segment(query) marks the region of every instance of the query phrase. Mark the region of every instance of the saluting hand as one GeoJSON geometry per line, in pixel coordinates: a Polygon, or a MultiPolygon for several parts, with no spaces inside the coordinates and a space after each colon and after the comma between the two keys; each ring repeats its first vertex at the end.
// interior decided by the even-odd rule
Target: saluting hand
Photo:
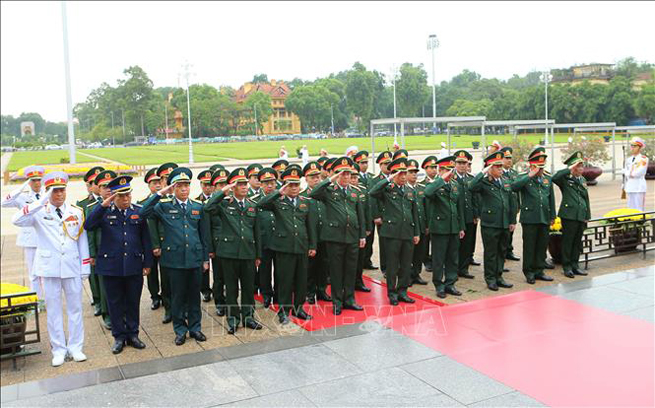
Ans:
{"type": "Polygon", "coordinates": [[[449,170],[449,171],[445,173],[442,177],[442,178],[445,182],[449,182],[453,174],[453,170],[449,170]]]}
{"type": "Polygon", "coordinates": [[[537,166],[532,166],[528,175],[531,178],[533,178],[539,174],[540,168],[536,167],[537,166]]]}
{"type": "Polygon", "coordinates": [[[491,167],[491,165],[487,165],[489,166],[484,167],[482,171],[483,174],[487,174],[491,167]]]}
{"type": "Polygon", "coordinates": [[[330,178],[331,183],[335,183],[337,179],[340,175],[340,173],[334,173],[330,178]]]}
{"type": "Polygon", "coordinates": [[[285,183],[279,190],[280,194],[284,196],[286,196],[287,191],[289,186],[289,183],[285,183]]]}
{"type": "Polygon", "coordinates": [[[173,190],[174,184],[170,184],[158,191],[158,194],[162,195],[160,196],[164,196],[166,195],[171,191],[173,190]]]}
{"type": "Polygon", "coordinates": [[[114,200],[118,193],[117,192],[112,194],[104,200],[103,201],[101,205],[103,207],[109,207],[114,200]]]}
{"type": "Polygon", "coordinates": [[[233,183],[225,185],[221,190],[223,193],[227,193],[227,191],[231,190],[236,186],[236,182],[233,182],[233,183]]]}

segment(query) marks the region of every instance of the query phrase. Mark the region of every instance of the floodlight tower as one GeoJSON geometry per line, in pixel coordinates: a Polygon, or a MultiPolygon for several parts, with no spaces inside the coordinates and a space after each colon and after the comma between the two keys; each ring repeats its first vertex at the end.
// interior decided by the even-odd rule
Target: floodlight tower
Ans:
{"type": "MultiPolygon", "coordinates": [[[[435,49],[439,47],[439,41],[435,33],[428,36],[427,46],[428,50],[431,50],[432,62],[432,96],[433,118],[436,118],[436,92],[435,69],[435,49]]],[[[433,130],[436,125],[435,121],[433,124],[433,130]]]]}
{"type": "Polygon", "coordinates": [[[544,124],[545,130],[545,137],[544,141],[546,146],[548,144],[549,134],[548,125],[547,120],[548,122],[548,83],[552,80],[553,76],[551,75],[549,70],[542,72],[540,78],[543,83],[544,81],[545,89],[545,120],[544,124]]]}

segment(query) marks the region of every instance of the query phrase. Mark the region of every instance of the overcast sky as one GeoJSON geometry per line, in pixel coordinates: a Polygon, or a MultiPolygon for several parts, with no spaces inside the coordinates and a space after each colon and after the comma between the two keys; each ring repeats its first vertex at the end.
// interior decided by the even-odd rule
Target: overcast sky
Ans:
{"type": "MultiPolygon", "coordinates": [[[[437,2],[265,2],[261,3],[157,2],[68,2],[68,17],[73,103],[84,101],[89,92],[105,81],[114,86],[127,66],[140,65],[148,74],[156,86],[177,86],[181,63],[187,58],[194,67],[193,82],[238,87],[258,73],[266,73],[269,79],[313,79],[349,68],[357,60],[369,68],[389,73],[393,64],[423,63],[431,73],[431,56],[426,46],[427,35],[435,33],[441,41],[435,55],[437,82],[448,79],[465,69],[474,70],[484,77],[509,78],[515,73],[523,75],[533,70],[568,67],[575,64],[594,62],[612,63],[630,55],[641,61],[655,61],[655,35],[653,30],[654,2],[480,2],[445,3],[437,2]]],[[[52,121],[64,121],[66,116],[61,7],[60,2],[1,2],[1,112],[16,116],[23,112],[33,111],[52,121]]]]}

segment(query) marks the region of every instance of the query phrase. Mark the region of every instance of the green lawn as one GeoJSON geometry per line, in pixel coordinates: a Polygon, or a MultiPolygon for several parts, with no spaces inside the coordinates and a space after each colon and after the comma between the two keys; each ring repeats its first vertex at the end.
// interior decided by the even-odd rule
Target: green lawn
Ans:
{"type": "MultiPolygon", "coordinates": [[[[194,144],[194,158],[196,162],[218,162],[227,158],[244,159],[261,159],[277,157],[280,147],[285,146],[291,158],[295,156],[296,148],[307,144],[311,156],[318,156],[321,148],[326,149],[330,155],[342,155],[349,146],[355,145],[361,150],[371,150],[371,138],[344,138],[342,139],[304,140],[202,144],[194,144]]],[[[170,145],[142,146],[137,147],[92,149],[80,151],[130,165],[153,165],[169,161],[181,163],[188,163],[188,145],[184,144],[170,145]]],[[[13,154],[8,170],[13,171],[28,164],[57,164],[62,157],[68,157],[68,151],[60,150],[56,151],[18,152],[13,154]]],[[[439,150],[441,141],[446,142],[448,138],[444,135],[430,136],[405,136],[405,146],[407,150],[439,150]]],[[[465,135],[459,136],[452,135],[452,148],[472,148],[471,142],[480,140],[480,136],[465,135]]],[[[375,137],[375,151],[379,152],[393,146],[393,137],[375,137]]],[[[511,144],[512,135],[486,135],[487,144],[494,140],[498,140],[503,144],[511,144]]],[[[522,134],[521,139],[528,139],[536,144],[543,138],[543,134],[526,136],[522,134]]],[[[561,143],[567,141],[568,135],[556,135],[556,142],[561,143]]],[[[94,160],[83,155],[78,155],[78,162],[89,162],[94,160]]]]}
{"type": "MultiPolygon", "coordinates": [[[[16,171],[21,168],[31,165],[40,164],[42,165],[47,164],[59,164],[62,158],[69,158],[69,154],[68,150],[49,150],[47,151],[37,151],[15,152],[13,154],[6,170],[9,171],[16,171]]],[[[98,160],[82,155],[78,154],[76,157],[78,163],[87,162],[93,162],[98,160]]]]}

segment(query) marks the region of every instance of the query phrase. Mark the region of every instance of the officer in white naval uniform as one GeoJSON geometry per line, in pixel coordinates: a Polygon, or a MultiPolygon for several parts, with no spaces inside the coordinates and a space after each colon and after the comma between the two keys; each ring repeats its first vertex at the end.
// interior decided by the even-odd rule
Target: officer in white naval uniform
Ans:
{"type": "Polygon", "coordinates": [[[71,355],[76,362],[85,361],[86,357],[82,351],[84,336],[82,309],[82,280],[87,278],[90,272],[90,261],[87,234],[83,228],[84,216],[81,208],[66,203],[66,187],[69,178],[64,172],[53,172],[45,175],[43,181],[47,192],[40,199],[26,206],[13,217],[12,222],[19,227],[34,226],[37,238],[37,247],[33,266],[36,274],[43,282],[47,311],[47,325],[53,354],[52,365],[59,366],[63,364],[67,355],[71,355]],[[62,291],[66,298],[69,337],[67,343],[64,331],[62,307],[62,291]]]}
{"type": "Polygon", "coordinates": [[[627,195],[627,208],[638,209],[636,210],[645,211],[645,198],[647,189],[647,185],[645,177],[648,166],[648,158],[640,152],[644,148],[645,144],[644,140],[638,137],[635,137],[630,140],[631,156],[626,161],[623,171],[623,176],[624,183],[623,188],[627,195]]]}
{"type": "MultiPolygon", "coordinates": [[[[14,190],[2,199],[1,207],[12,207],[21,209],[26,205],[30,204],[41,198],[44,194],[41,181],[44,174],[44,168],[40,166],[30,166],[24,169],[24,175],[27,180],[20,188],[14,190]]],[[[24,258],[30,281],[30,287],[37,295],[40,301],[43,299],[43,293],[39,278],[34,274],[32,266],[36,249],[36,235],[33,227],[22,227],[16,241],[16,245],[24,248],[24,258]]]]}

